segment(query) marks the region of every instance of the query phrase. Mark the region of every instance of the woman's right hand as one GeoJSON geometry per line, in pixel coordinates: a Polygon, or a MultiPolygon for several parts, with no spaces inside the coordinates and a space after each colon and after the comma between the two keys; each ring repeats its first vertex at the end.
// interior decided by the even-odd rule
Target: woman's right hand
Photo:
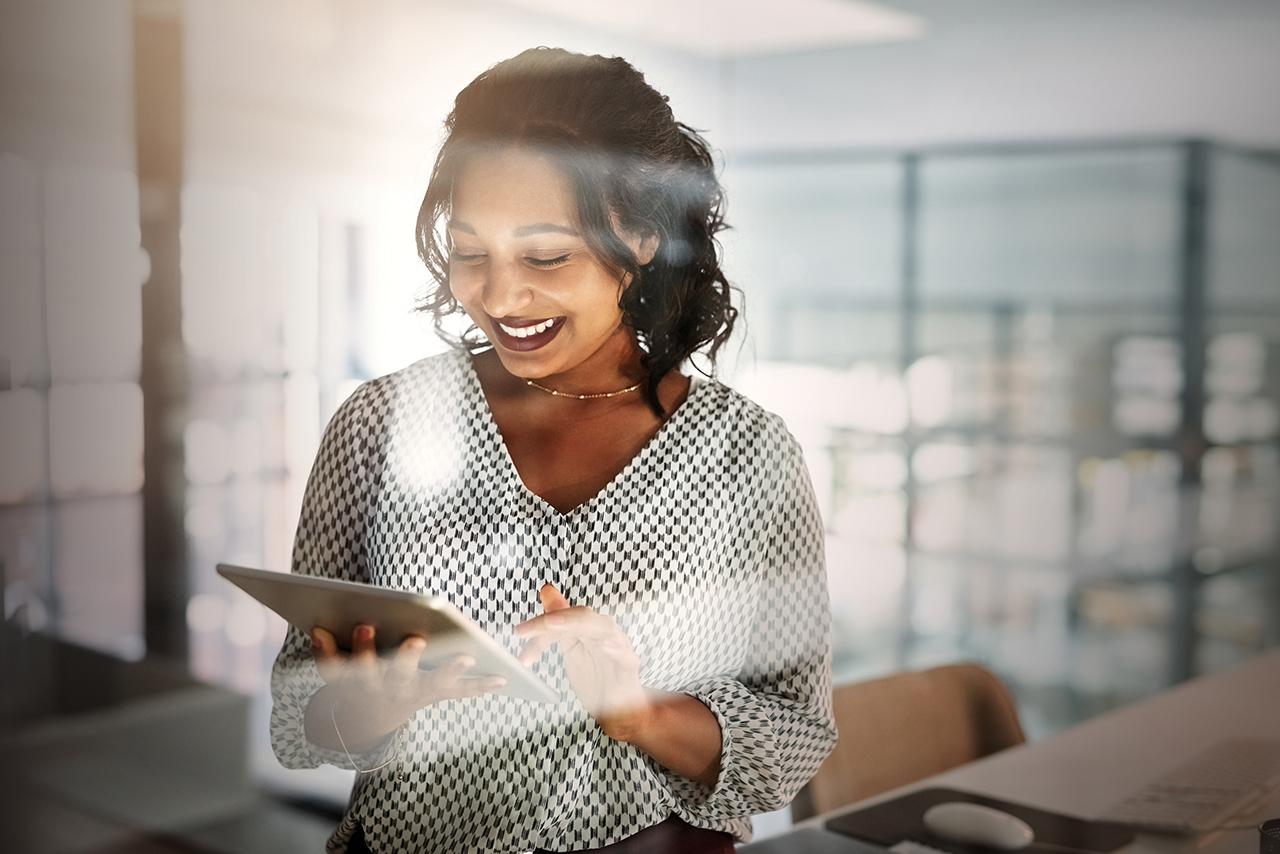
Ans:
{"type": "Polygon", "coordinates": [[[456,655],[430,670],[419,669],[419,663],[427,642],[417,636],[406,639],[389,659],[378,656],[373,626],[359,624],[353,632],[350,653],[341,651],[332,633],[318,627],[311,632],[312,652],[320,674],[327,684],[314,697],[306,712],[306,735],[315,745],[356,754],[370,749],[409,720],[415,712],[439,701],[477,696],[501,688],[506,680],[501,677],[470,677],[465,674],[476,662],[468,655],[456,655]]]}

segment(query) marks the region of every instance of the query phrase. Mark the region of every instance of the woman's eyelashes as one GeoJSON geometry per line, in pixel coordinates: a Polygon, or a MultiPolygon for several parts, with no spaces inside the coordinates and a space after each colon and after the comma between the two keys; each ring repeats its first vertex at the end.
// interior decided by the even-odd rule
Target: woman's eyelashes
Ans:
{"type": "MultiPolygon", "coordinates": [[[[573,253],[569,252],[558,256],[549,258],[536,256],[525,256],[523,260],[532,267],[543,269],[557,267],[568,262],[573,253]]],[[[477,252],[468,252],[454,248],[450,254],[451,261],[465,265],[474,266],[484,263],[488,257],[487,253],[477,252]]]]}
{"type": "Polygon", "coordinates": [[[451,261],[464,264],[471,265],[477,264],[483,261],[486,256],[482,253],[468,253],[462,252],[454,248],[450,254],[451,261]]]}
{"type": "Polygon", "coordinates": [[[569,260],[571,254],[566,254],[553,258],[526,257],[526,261],[533,266],[541,268],[546,268],[555,267],[565,263],[569,260]]]}

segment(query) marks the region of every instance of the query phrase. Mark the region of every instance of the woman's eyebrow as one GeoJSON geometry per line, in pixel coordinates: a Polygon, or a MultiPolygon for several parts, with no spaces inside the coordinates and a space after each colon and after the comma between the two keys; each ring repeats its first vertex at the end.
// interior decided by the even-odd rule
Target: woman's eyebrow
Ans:
{"type": "MultiPolygon", "coordinates": [[[[516,237],[522,237],[545,233],[560,233],[575,237],[581,236],[577,230],[567,226],[550,223],[538,223],[519,227],[513,230],[512,235],[516,237]]],[[[447,229],[474,235],[476,234],[474,227],[462,221],[456,220],[450,220],[447,225],[447,229]]]]}
{"type": "Polygon", "coordinates": [[[580,237],[580,233],[574,229],[566,226],[549,223],[539,223],[531,225],[523,226],[518,228],[513,231],[513,236],[520,237],[551,232],[564,234],[576,237],[580,237]]]}

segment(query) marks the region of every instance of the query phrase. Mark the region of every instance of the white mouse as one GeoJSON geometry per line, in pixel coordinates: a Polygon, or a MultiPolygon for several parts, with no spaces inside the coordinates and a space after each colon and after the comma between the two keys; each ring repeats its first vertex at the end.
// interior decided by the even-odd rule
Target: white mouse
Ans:
{"type": "Polygon", "coordinates": [[[942,838],[959,843],[980,845],[1003,850],[1017,850],[1027,847],[1034,839],[1034,832],[1026,822],[1009,814],[987,806],[966,802],[948,802],[935,805],[924,812],[923,821],[929,831],[942,838]]]}

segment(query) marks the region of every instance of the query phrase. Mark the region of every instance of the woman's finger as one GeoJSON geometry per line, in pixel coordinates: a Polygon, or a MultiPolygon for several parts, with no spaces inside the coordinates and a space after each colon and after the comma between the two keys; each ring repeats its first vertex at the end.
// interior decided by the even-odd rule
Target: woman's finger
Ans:
{"type": "Polygon", "coordinates": [[[543,637],[536,637],[527,642],[522,648],[517,656],[517,660],[523,665],[528,666],[541,657],[550,647],[554,641],[551,639],[543,637]]]}
{"type": "Polygon", "coordinates": [[[338,656],[338,651],[336,641],[331,633],[324,629],[317,627],[312,629],[310,637],[313,657],[319,662],[332,659],[338,656]]]}
{"type": "Polygon", "coordinates": [[[548,582],[541,588],[539,593],[541,604],[543,605],[544,611],[549,612],[566,609],[572,607],[568,601],[552,583],[548,582]]]}
{"type": "Polygon", "coordinates": [[[585,606],[571,606],[566,608],[554,609],[516,625],[515,629],[518,634],[535,634],[548,630],[548,627],[559,630],[566,626],[580,626],[590,622],[596,622],[602,625],[614,625],[613,620],[585,606]]]}
{"type": "MultiPolygon", "coordinates": [[[[539,591],[540,600],[546,613],[563,611],[571,608],[567,600],[549,581],[539,591]]],[[[545,614],[515,626],[515,631],[522,636],[534,636],[543,631],[549,626],[556,626],[560,621],[554,620],[549,623],[542,618],[545,614]]],[[[530,651],[531,660],[541,655],[551,643],[539,645],[536,652],[530,651]]]]}
{"type": "Polygon", "coordinates": [[[422,654],[426,646],[426,641],[422,637],[411,636],[401,643],[391,661],[388,674],[404,682],[418,674],[422,654]]]}
{"type": "Polygon", "coordinates": [[[466,672],[475,666],[476,662],[472,656],[464,653],[460,653],[445,661],[439,669],[444,674],[449,678],[457,679],[461,678],[466,672]]]}
{"type": "Polygon", "coordinates": [[[613,619],[583,606],[576,606],[549,612],[519,624],[515,628],[516,633],[525,639],[544,636],[556,639],[571,637],[580,637],[600,640],[614,634],[621,634],[621,630],[613,619]]]}
{"type": "Polygon", "coordinates": [[[499,676],[490,676],[488,677],[470,677],[461,679],[456,683],[454,698],[459,699],[477,696],[502,688],[506,685],[506,678],[499,676]]]}
{"type": "Polygon", "coordinates": [[[336,641],[331,633],[323,629],[315,628],[311,634],[312,655],[321,678],[327,683],[332,683],[340,679],[346,663],[346,656],[338,649],[336,641]]]}
{"type": "Polygon", "coordinates": [[[476,661],[472,656],[466,653],[458,653],[446,657],[429,659],[426,667],[421,669],[419,674],[425,681],[438,681],[459,678],[475,665],[476,661]]]}
{"type": "Polygon", "coordinates": [[[506,678],[498,676],[468,676],[467,672],[476,665],[476,661],[471,655],[459,654],[444,663],[435,673],[436,690],[446,698],[457,699],[478,696],[506,685],[506,678]]]}
{"type": "Polygon", "coordinates": [[[588,640],[584,641],[566,641],[562,645],[566,658],[576,655],[580,661],[589,660],[599,673],[639,672],[639,659],[623,636],[617,639],[612,638],[601,641],[588,640]]]}
{"type": "Polygon", "coordinates": [[[355,627],[352,634],[352,653],[354,657],[366,658],[376,657],[375,631],[373,626],[366,624],[360,624],[355,627]]]}
{"type": "Polygon", "coordinates": [[[604,638],[600,641],[599,646],[602,651],[611,658],[619,659],[636,658],[634,651],[625,634],[618,632],[616,635],[604,638]]]}
{"type": "Polygon", "coordinates": [[[458,654],[441,662],[434,669],[421,672],[422,684],[428,688],[429,693],[445,698],[457,697],[458,684],[465,679],[466,674],[476,663],[472,656],[465,654],[458,654]]]}

